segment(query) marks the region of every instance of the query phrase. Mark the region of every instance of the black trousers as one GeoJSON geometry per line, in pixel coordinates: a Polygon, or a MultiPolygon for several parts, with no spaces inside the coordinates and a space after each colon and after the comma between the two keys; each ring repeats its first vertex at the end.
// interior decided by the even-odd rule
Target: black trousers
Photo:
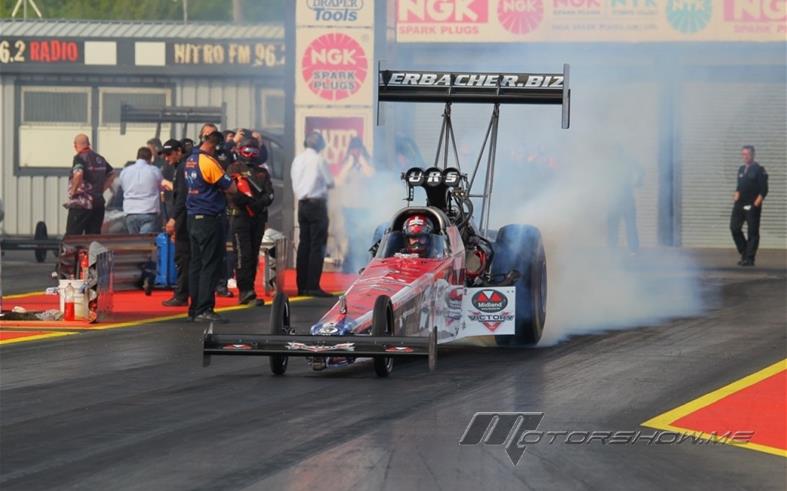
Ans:
{"type": "Polygon", "coordinates": [[[177,273],[177,281],[174,290],[174,297],[180,300],[187,300],[189,296],[190,242],[188,236],[181,238],[178,234],[175,241],[175,262],[177,273]]]}
{"type": "Polygon", "coordinates": [[[221,224],[222,260],[218,272],[217,286],[227,287],[227,282],[233,275],[235,267],[233,244],[230,228],[230,221],[227,215],[224,214],[220,216],[221,224]]]}
{"type": "Polygon", "coordinates": [[[189,282],[189,292],[191,299],[189,307],[189,316],[195,316],[213,310],[215,306],[215,299],[214,292],[223,255],[223,240],[222,221],[219,216],[197,215],[188,215],[188,229],[190,241],[189,282]]]}
{"type": "Polygon", "coordinates": [[[299,291],[319,289],[319,283],[322,272],[328,233],[328,227],[329,223],[326,200],[299,200],[298,213],[298,221],[300,230],[296,264],[297,276],[297,286],[299,291]]]}
{"type": "Polygon", "coordinates": [[[759,230],[762,207],[756,207],[752,204],[749,210],[744,209],[744,206],[749,206],[741,203],[735,203],[732,210],[730,221],[730,228],[734,242],[738,251],[741,255],[742,259],[754,261],[759,243],[759,230]],[[742,231],[743,222],[747,223],[747,237],[745,237],[742,231]]]}
{"type": "Polygon", "coordinates": [[[250,217],[244,214],[240,214],[230,217],[230,225],[236,262],[235,264],[237,285],[241,295],[249,291],[254,291],[254,284],[259,262],[259,251],[266,225],[260,216],[250,217]]]}
{"type": "Polygon", "coordinates": [[[90,210],[75,208],[69,209],[67,219],[66,231],[65,235],[81,235],[86,234],[91,235],[100,234],[105,212],[104,203],[99,204],[94,204],[94,208],[90,210]]]}

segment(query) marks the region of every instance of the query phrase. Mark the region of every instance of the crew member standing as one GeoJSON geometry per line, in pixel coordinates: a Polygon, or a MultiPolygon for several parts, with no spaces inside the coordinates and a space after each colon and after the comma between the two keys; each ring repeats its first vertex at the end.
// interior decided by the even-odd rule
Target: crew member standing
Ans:
{"type": "Polygon", "coordinates": [[[218,147],[222,140],[222,135],[217,130],[203,136],[198,153],[192,154],[186,162],[184,172],[188,189],[188,194],[186,202],[188,218],[188,230],[190,242],[189,292],[191,299],[189,307],[189,318],[196,321],[209,321],[224,322],[223,318],[214,312],[215,302],[214,292],[223,255],[223,226],[222,217],[226,217],[226,200],[223,192],[236,193],[235,185],[215,158],[218,147]]]}
{"type": "Polygon", "coordinates": [[[112,167],[103,157],[91,149],[89,139],[86,134],[78,134],[74,139],[74,148],[77,153],[74,157],[68,188],[68,200],[64,205],[68,210],[66,230],[66,235],[100,234],[105,212],[103,193],[111,184],[114,176],[112,167]]]}
{"type": "Polygon", "coordinates": [[[165,227],[166,232],[174,239],[175,247],[175,263],[177,274],[177,279],[172,297],[162,302],[163,306],[183,306],[188,305],[189,292],[188,287],[189,254],[190,246],[186,223],[187,219],[186,208],[187,188],[184,173],[185,162],[182,142],[173,139],[166,142],[163,146],[163,154],[168,166],[175,168],[172,178],[172,191],[165,195],[165,206],[168,218],[165,227]]]}
{"type": "Polygon", "coordinates": [[[247,304],[256,298],[254,286],[259,260],[259,251],[265,229],[265,223],[267,219],[267,208],[273,202],[274,192],[270,175],[259,160],[259,146],[255,140],[249,138],[240,142],[238,146],[237,159],[228,169],[230,175],[235,182],[238,192],[230,197],[229,202],[230,229],[236,256],[236,275],[239,292],[239,304],[247,304]]]}
{"type": "MultiPolygon", "coordinates": [[[[222,224],[222,236],[221,241],[224,245],[222,252],[222,261],[219,266],[218,275],[218,279],[216,282],[216,294],[223,297],[233,297],[233,293],[228,288],[228,280],[231,276],[232,268],[234,262],[232,259],[232,242],[229,238],[229,221],[225,211],[221,218],[222,224]]],[[[222,138],[215,151],[214,157],[219,163],[224,172],[232,161],[232,152],[226,151],[222,133],[218,133],[222,138]]],[[[218,127],[212,123],[204,123],[201,128],[200,133],[200,142],[203,142],[206,136],[214,132],[218,132],[218,127]]]]}
{"type": "Polygon", "coordinates": [[[754,159],[755,155],[755,148],[751,145],[744,145],[741,150],[743,163],[738,170],[736,191],[734,195],[734,203],[731,215],[730,224],[733,239],[741,258],[737,265],[744,266],[754,266],[756,254],[759,242],[759,228],[763,202],[768,192],[768,175],[764,167],[760,166],[754,159]],[[742,231],[744,220],[747,224],[747,238],[742,231]]]}
{"type": "Polygon", "coordinates": [[[133,165],[125,167],[121,173],[119,179],[123,192],[123,210],[126,215],[125,219],[127,230],[132,234],[158,233],[161,229],[161,223],[159,213],[161,206],[160,193],[163,179],[161,172],[153,163],[153,157],[149,147],[141,147],[137,153],[137,160],[133,165]]]}
{"type": "Polygon", "coordinates": [[[328,170],[326,162],[320,153],[325,148],[325,142],[320,132],[313,132],[306,136],[304,144],[305,150],[294,159],[291,169],[291,174],[294,196],[298,203],[298,222],[300,231],[296,265],[297,273],[298,294],[325,297],[333,296],[320,288],[320,279],[322,272],[329,225],[327,206],[327,193],[334,185],[333,179],[328,170]]]}

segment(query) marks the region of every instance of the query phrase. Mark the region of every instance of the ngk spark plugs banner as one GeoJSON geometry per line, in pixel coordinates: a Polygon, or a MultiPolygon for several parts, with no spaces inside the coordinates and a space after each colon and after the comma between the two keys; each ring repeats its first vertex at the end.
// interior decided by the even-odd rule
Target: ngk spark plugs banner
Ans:
{"type": "MultiPolygon", "coordinates": [[[[361,114],[370,121],[373,114],[373,102],[375,78],[374,71],[374,0],[296,0],[296,64],[295,97],[297,134],[303,134],[306,116],[315,115],[323,116],[327,108],[331,116],[338,117],[361,114]]],[[[369,151],[371,146],[371,132],[367,132],[363,141],[369,151]]],[[[296,152],[301,149],[299,136],[296,152]]]]}
{"type": "Polygon", "coordinates": [[[783,0],[396,0],[397,42],[519,42],[523,41],[552,42],[657,42],[716,41],[738,42],[745,41],[770,42],[784,42],[787,35],[787,1],[783,0]]]}
{"type": "Polygon", "coordinates": [[[369,29],[338,29],[310,28],[298,30],[297,41],[299,55],[296,67],[297,86],[296,95],[296,105],[360,105],[372,107],[374,77],[373,70],[373,31],[369,29]]]}

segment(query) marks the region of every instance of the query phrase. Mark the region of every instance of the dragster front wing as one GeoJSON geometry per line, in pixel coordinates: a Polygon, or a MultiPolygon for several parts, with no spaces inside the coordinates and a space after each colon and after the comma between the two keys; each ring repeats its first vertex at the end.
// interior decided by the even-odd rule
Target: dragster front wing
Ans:
{"type": "Polygon", "coordinates": [[[430,370],[436,367],[437,344],[436,328],[432,330],[429,336],[411,336],[407,337],[358,335],[339,336],[290,335],[238,334],[214,334],[212,325],[204,332],[203,345],[203,366],[209,366],[212,356],[269,356],[273,355],[296,356],[406,357],[427,356],[430,370]]]}

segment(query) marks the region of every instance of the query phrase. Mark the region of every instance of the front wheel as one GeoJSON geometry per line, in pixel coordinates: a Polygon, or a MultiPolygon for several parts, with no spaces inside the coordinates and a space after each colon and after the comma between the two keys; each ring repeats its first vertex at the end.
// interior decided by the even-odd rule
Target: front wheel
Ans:
{"type": "MultiPolygon", "coordinates": [[[[283,293],[277,293],[273,300],[269,330],[269,334],[274,335],[286,335],[290,334],[290,319],[289,302],[287,296],[283,293]]],[[[285,375],[288,364],[288,357],[285,355],[273,355],[269,357],[271,372],[276,375],[285,375]]]]}
{"type": "MultiPolygon", "coordinates": [[[[382,295],[376,299],[373,312],[372,327],[372,337],[378,337],[393,336],[393,309],[391,300],[388,296],[382,295]]],[[[385,377],[389,376],[393,369],[393,357],[376,356],[374,359],[374,369],[378,377],[385,377]]]]}

